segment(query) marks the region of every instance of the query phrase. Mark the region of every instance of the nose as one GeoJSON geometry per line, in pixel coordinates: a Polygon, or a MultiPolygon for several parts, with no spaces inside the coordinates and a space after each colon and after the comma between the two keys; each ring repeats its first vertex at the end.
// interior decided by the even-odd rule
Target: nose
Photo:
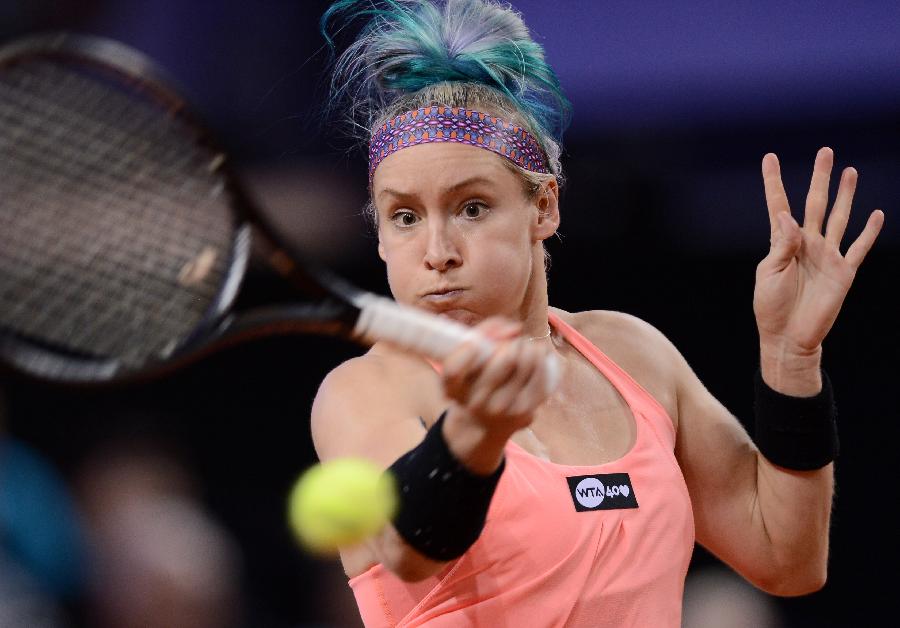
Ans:
{"type": "Polygon", "coordinates": [[[431,224],[428,233],[428,238],[424,258],[424,262],[427,268],[440,271],[445,271],[461,265],[462,261],[460,250],[450,232],[448,225],[436,222],[431,224]]]}

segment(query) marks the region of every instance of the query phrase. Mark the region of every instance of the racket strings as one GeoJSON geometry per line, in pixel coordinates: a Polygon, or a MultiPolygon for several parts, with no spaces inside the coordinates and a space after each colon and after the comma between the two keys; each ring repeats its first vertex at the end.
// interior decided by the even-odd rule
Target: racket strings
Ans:
{"type": "MultiPolygon", "coordinates": [[[[60,103],[26,93],[4,93],[12,107],[0,105],[0,110],[33,111],[31,129],[28,118],[21,119],[21,129],[35,134],[32,142],[18,147],[27,166],[24,170],[48,185],[73,181],[75,175],[83,174],[104,187],[83,187],[79,192],[87,198],[109,192],[122,182],[122,177],[129,177],[130,184],[148,194],[146,208],[151,209],[158,195],[181,186],[190,194],[196,193],[197,179],[183,176],[195,154],[183,151],[177,142],[159,142],[160,121],[158,113],[120,97],[110,104],[111,94],[100,86],[85,82],[73,84],[75,77],[63,73],[61,95],[71,97],[60,103]],[[108,99],[103,105],[108,119],[123,120],[126,115],[132,119],[128,129],[95,118],[103,95],[108,99]],[[157,167],[155,179],[145,170],[133,170],[153,162],[157,167]],[[49,129],[68,134],[65,142],[45,131],[49,129]],[[73,93],[83,97],[79,101],[71,100],[73,93]],[[78,114],[77,123],[72,117],[73,112],[78,114]],[[160,179],[164,179],[165,187],[160,187],[160,179]],[[82,173],[74,172],[80,166],[82,173]]],[[[196,216],[202,218],[204,213],[187,213],[183,218],[189,221],[196,216]]],[[[15,120],[7,120],[15,131],[15,120]]]]}
{"type": "Polygon", "coordinates": [[[208,165],[215,155],[198,144],[195,132],[130,86],[124,86],[48,62],[28,62],[0,73],[0,327],[76,353],[116,358],[134,367],[168,352],[194,330],[207,313],[225,279],[234,232],[229,200],[208,165]]]}

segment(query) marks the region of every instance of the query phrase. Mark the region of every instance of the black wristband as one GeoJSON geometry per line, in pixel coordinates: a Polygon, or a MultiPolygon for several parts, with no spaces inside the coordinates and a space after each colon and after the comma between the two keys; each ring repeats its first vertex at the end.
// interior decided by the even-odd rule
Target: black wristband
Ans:
{"type": "Polygon", "coordinates": [[[763,380],[761,371],[757,370],[755,381],[755,402],[756,434],[754,440],[761,453],[771,462],[782,467],[794,470],[815,470],[823,467],[835,459],[838,453],[839,446],[836,422],[836,411],[831,384],[827,374],[822,370],[822,390],[814,397],[796,397],[782,394],[770,388],[763,380]]]}
{"type": "Polygon", "coordinates": [[[459,557],[477,540],[484,526],[488,509],[500,477],[505,467],[505,459],[491,476],[476,475],[463,466],[449,449],[442,432],[446,411],[431,428],[422,443],[399,458],[389,469],[396,477],[400,500],[398,511],[393,520],[394,527],[408,544],[427,557],[440,561],[448,561],[459,557]]]}

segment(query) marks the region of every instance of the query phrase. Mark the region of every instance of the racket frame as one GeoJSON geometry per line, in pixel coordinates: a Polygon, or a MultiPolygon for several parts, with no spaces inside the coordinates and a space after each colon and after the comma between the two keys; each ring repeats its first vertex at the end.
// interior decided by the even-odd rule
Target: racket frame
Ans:
{"type": "Polygon", "coordinates": [[[224,346],[249,338],[286,333],[350,333],[359,311],[352,302],[361,292],[328,271],[303,258],[295,246],[285,240],[251,199],[223,150],[214,142],[212,134],[185,100],[172,77],[147,56],[117,41],[98,37],[62,32],[40,34],[17,40],[0,48],[0,71],[20,63],[37,59],[75,63],[119,85],[138,88],[137,92],[152,99],[161,108],[182,118],[197,134],[197,143],[216,156],[213,170],[222,178],[234,212],[234,235],[226,266],[228,270],[218,292],[194,329],[182,340],[171,345],[140,369],[125,369],[118,359],[76,353],[0,329],[0,362],[26,375],[66,384],[85,385],[151,378],[180,367],[224,346]],[[230,313],[242,286],[253,247],[254,232],[256,244],[271,267],[289,283],[323,303],[266,307],[235,314],[230,313]]]}

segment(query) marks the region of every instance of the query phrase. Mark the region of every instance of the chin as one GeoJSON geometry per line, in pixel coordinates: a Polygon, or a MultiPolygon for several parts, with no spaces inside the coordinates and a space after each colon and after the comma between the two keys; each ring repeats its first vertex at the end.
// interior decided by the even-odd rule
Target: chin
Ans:
{"type": "Polygon", "coordinates": [[[448,309],[446,310],[434,312],[440,316],[448,318],[468,326],[473,326],[480,322],[484,317],[478,315],[468,310],[462,309],[448,309]]]}

